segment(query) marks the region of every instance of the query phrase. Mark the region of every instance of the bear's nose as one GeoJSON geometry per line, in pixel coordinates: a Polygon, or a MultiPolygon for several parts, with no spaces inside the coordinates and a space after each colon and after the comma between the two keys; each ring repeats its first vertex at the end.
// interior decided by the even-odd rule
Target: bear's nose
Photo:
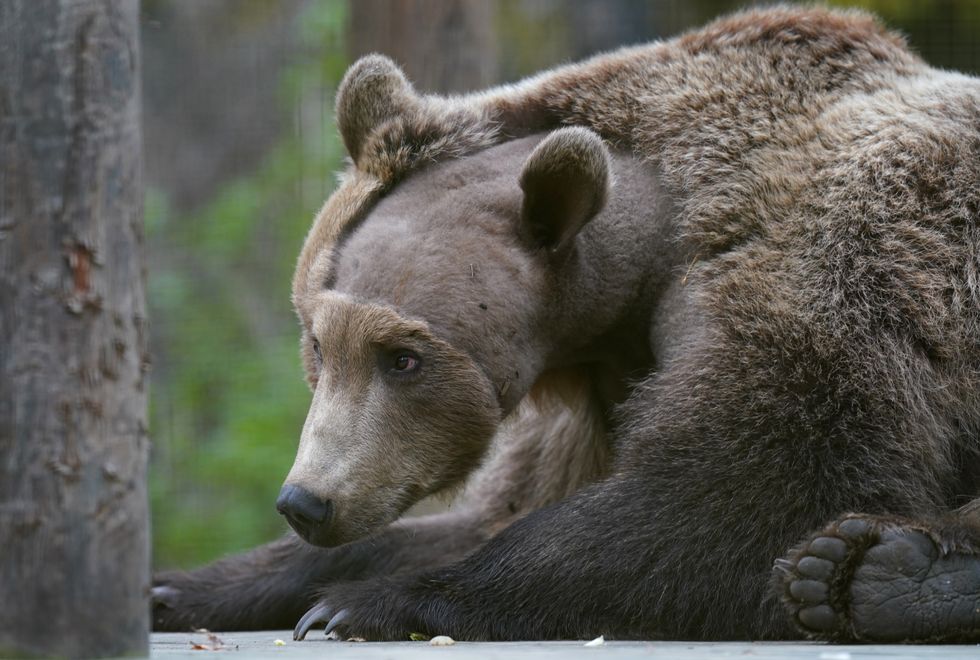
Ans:
{"type": "Polygon", "coordinates": [[[281,490],[276,503],[276,508],[287,520],[290,526],[307,542],[315,543],[314,538],[320,536],[319,532],[329,525],[332,512],[332,503],[328,500],[323,500],[307,490],[299,486],[287,484],[281,490]]]}

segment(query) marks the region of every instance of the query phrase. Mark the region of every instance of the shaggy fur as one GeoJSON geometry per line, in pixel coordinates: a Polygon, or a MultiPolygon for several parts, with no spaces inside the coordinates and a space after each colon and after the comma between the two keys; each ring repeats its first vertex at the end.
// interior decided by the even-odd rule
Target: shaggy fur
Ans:
{"type": "MultiPolygon", "coordinates": [[[[342,296],[361,319],[383,308],[395,324],[419,323],[431,346],[445,343],[455,374],[488,384],[498,415],[483,411],[483,394],[439,402],[426,395],[407,409],[426,417],[418,428],[396,425],[407,465],[366,468],[345,478],[365,480],[357,499],[341,490],[328,465],[297,456],[303,487],[350,510],[376,511],[355,527],[366,533],[408,505],[379,487],[387,482],[420,496],[475,474],[460,511],[432,520],[396,523],[373,538],[330,550],[284,542],[197,572],[159,578],[158,626],[248,627],[279,622],[326,587],[296,632],[320,621],[360,636],[393,640],[421,631],[467,639],[579,638],[597,635],[710,639],[820,637],[896,640],[977,640],[980,561],[976,505],[957,510],[980,492],[979,306],[980,80],[930,68],[866,14],[779,7],[739,14],[667,42],[619,51],[481,94],[451,99],[418,96],[393,64],[376,55],[354,64],[338,96],[338,123],[354,163],[315,221],[298,263],[292,295],[303,327],[304,359],[316,401],[350,396],[343,415],[361,414],[364,401],[403,407],[407,390],[361,366],[344,382],[325,378],[313,343],[328,341],[341,360],[331,296],[342,296]],[[881,599],[882,584],[901,596],[929,591],[935,598],[881,599]],[[454,426],[467,450],[450,451],[454,426]],[[461,417],[480,421],[473,429],[446,422],[461,417]],[[412,449],[424,435],[429,450],[412,449]]],[[[343,431],[307,423],[302,443],[329,455],[343,431]]],[[[392,444],[391,431],[357,425],[367,451],[392,444]]]]}

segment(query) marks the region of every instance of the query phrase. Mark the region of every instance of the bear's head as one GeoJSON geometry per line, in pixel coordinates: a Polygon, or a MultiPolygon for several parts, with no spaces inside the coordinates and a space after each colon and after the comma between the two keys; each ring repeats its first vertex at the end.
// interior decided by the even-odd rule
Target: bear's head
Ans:
{"type": "Polygon", "coordinates": [[[525,395],[551,359],[551,330],[555,269],[574,256],[576,234],[603,206],[609,184],[609,153],[599,137],[585,128],[563,128],[546,134],[501,142],[491,118],[458,101],[416,95],[394,63],[375,55],[359,61],[347,75],[337,98],[337,121],[353,163],[316,220],[299,259],[292,296],[302,325],[302,353],[313,397],[294,464],[284,484],[277,506],[304,540],[325,547],[351,541],[391,521],[423,497],[458,485],[479,463],[500,423],[525,395]]]}

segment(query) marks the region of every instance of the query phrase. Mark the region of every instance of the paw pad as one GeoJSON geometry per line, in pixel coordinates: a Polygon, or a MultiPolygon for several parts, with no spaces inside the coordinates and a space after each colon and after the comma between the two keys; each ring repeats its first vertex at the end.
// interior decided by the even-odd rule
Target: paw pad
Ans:
{"type": "Polygon", "coordinates": [[[867,548],[875,543],[878,537],[871,523],[862,519],[850,518],[828,527],[797,550],[789,559],[777,563],[786,603],[797,625],[811,636],[837,638],[847,636],[850,625],[846,615],[849,605],[849,583],[867,548]]]}
{"type": "Polygon", "coordinates": [[[980,556],[958,552],[943,553],[935,540],[919,528],[899,522],[852,517],[829,526],[792,553],[788,559],[777,561],[775,569],[785,603],[798,627],[810,636],[823,639],[889,642],[912,641],[980,641],[980,556]]]}

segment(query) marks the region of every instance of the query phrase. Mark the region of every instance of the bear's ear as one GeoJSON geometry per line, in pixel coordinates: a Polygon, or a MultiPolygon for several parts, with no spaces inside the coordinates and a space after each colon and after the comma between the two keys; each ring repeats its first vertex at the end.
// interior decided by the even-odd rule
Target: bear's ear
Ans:
{"type": "Polygon", "coordinates": [[[563,251],[572,241],[581,228],[601,210],[606,200],[610,177],[609,153],[601,138],[589,129],[577,127],[558,129],[539,143],[525,162],[519,181],[524,194],[521,215],[521,230],[525,239],[532,247],[549,249],[555,252],[563,251]]]}
{"type": "Polygon", "coordinates": [[[382,55],[372,54],[361,58],[349,68],[339,87],[336,102],[336,117],[345,146],[352,159],[357,163],[364,140],[371,130],[386,120],[403,114],[419,106],[420,99],[398,66],[390,59],[382,55]]]}

